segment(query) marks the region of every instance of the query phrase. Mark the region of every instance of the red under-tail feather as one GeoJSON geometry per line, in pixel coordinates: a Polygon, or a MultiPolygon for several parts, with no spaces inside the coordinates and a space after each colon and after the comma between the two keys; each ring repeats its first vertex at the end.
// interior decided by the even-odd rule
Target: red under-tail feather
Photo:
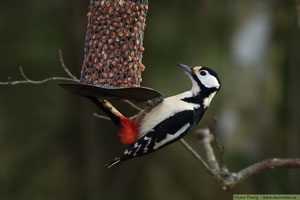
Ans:
{"type": "Polygon", "coordinates": [[[121,126],[118,135],[120,136],[121,140],[121,142],[128,145],[132,144],[136,142],[138,137],[138,131],[140,120],[138,119],[134,120],[127,118],[123,116],[121,116],[121,126]]]}

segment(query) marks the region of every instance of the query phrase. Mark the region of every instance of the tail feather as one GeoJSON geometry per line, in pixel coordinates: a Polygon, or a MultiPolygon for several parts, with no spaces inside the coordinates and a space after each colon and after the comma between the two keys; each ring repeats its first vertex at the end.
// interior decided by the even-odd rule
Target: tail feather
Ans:
{"type": "Polygon", "coordinates": [[[120,113],[110,102],[104,99],[100,99],[95,97],[89,96],[87,96],[87,98],[94,102],[100,109],[104,111],[107,116],[120,128],[118,135],[120,136],[122,144],[123,143],[129,145],[135,143],[138,137],[138,131],[140,120],[138,119],[134,120],[127,118],[120,113]]]}
{"type": "Polygon", "coordinates": [[[139,119],[133,120],[125,117],[121,117],[121,126],[118,135],[120,136],[121,140],[122,143],[127,144],[129,145],[134,143],[137,141],[138,135],[139,124],[140,120],[139,119]]]}
{"type": "Polygon", "coordinates": [[[121,162],[121,158],[117,157],[118,158],[114,158],[116,159],[111,162],[107,164],[106,165],[107,168],[110,168],[120,163],[121,162]]]}

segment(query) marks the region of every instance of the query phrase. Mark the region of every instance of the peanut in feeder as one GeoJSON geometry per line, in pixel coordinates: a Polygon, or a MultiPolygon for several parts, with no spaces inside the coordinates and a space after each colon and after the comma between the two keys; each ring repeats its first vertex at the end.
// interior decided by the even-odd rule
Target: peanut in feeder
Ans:
{"type": "Polygon", "coordinates": [[[145,49],[143,46],[144,30],[146,26],[146,18],[148,7],[148,0],[91,0],[89,5],[87,30],[85,40],[84,57],[80,79],[80,83],[65,83],[60,85],[74,93],[84,96],[107,97],[112,97],[124,99],[130,99],[138,101],[144,101],[162,96],[162,94],[152,89],[141,87],[142,78],[141,73],[146,69],[142,62],[143,53],[145,49]]]}

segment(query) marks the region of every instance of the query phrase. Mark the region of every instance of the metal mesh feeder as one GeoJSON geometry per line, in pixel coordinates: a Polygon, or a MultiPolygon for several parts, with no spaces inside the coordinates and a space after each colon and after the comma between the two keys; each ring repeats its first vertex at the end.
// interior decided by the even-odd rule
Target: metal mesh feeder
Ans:
{"type": "Polygon", "coordinates": [[[146,25],[146,18],[148,7],[148,0],[90,0],[87,29],[85,41],[84,56],[80,79],[80,83],[66,83],[61,85],[72,92],[83,96],[114,97],[124,99],[132,99],[138,101],[144,101],[162,96],[162,94],[150,88],[141,87],[142,78],[141,74],[146,69],[142,63],[142,59],[144,50],[143,44],[144,32],[146,25]]]}

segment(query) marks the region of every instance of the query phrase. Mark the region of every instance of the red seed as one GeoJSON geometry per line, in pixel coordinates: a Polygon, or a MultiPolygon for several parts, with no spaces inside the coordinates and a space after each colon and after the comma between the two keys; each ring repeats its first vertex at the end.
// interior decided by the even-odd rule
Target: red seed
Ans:
{"type": "Polygon", "coordinates": [[[111,5],[108,9],[108,13],[109,11],[110,15],[113,11],[113,7],[111,5]]]}
{"type": "Polygon", "coordinates": [[[127,44],[124,44],[122,48],[123,51],[127,50],[128,48],[127,44]]]}
{"type": "Polygon", "coordinates": [[[146,68],[142,63],[140,66],[142,72],[145,71],[145,67],[146,68]]]}

